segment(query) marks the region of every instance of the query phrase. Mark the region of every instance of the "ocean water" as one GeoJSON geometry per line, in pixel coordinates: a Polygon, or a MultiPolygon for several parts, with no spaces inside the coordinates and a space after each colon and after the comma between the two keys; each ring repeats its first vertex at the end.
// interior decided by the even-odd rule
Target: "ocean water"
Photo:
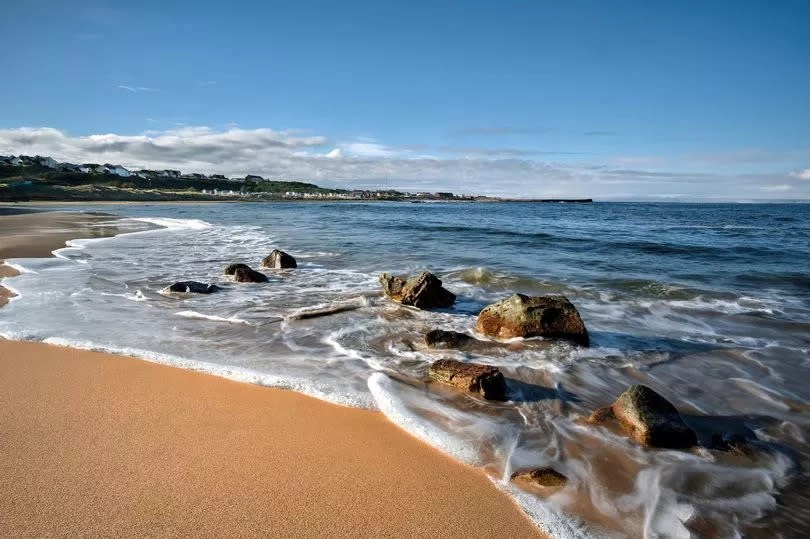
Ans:
{"type": "Polygon", "coordinates": [[[810,490],[807,471],[810,441],[810,205],[596,203],[591,205],[500,203],[255,203],[251,204],[129,205],[104,207],[131,223],[148,222],[160,228],[110,238],[73,241],[54,258],[8,260],[24,273],[3,282],[20,295],[0,312],[0,335],[123,353],[257,384],[287,388],[347,406],[378,408],[393,422],[450,455],[483,469],[545,529],[560,537],[796,537],[810,535],[810,490]],[[471,353],[426,350],[422,335],[433,327],[472,333],[479,309],[514,292],[535,295],[563,293],[578,307],[591,335],[591,348],[534,339],[495,343],[471,353]],[[582,423],[593,409],[607,404],[632,383],[645,383],[672,400],[706,443],[713,433],[739,433],[749,438],[746,451],[726,451],[701,447],[690,451],[644,450],[616,431],[582,423]],[[425,383],[427,365],[442,356],[496,365],[507,375],[510,401],[496,404],[425,383]],[[454,308],[426,312],[398,305],[380,296],[379,272],[414,273],[425,269],[435,272],[459,298],[454,308]],[[273,247],[290,252],[299,262],[298,270],[270,274],[269,284],[230,283],[221,273],[230,262],[244,262],[256,267],[273,247]],[[568,486],[549,496],[524,492],[507,482],[512,470],[550,464],[569,478],[568,486]],[[173,281],[190,279],[220,284],[222,293],[185,299],[165,297],[158,291],[173,281]],[[349,306],[353,309],[326,317],[297,320],[296,315],[327,306],[349,306]]]}

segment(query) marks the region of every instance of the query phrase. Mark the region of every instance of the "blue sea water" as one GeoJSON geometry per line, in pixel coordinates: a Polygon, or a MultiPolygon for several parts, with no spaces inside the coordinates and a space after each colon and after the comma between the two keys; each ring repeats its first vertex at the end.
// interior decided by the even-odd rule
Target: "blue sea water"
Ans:
{"type": "Polygon", "coordinates": [[[805,470],[810,452],[810,205],[601,203],[587,204],[488,203],[310,203],[106,205],[103,209],[126,219],[152,223],[160,228],[105,239],[77,240],[50,259],[11,259],[24,273],[4,282],[21,296],[0,312],[0,335],[125,353],[258,384],[285,387],[345,405],[378,408],[392,421],[456,458],[484,468],[539,524],[559,536],[798,536],[810,532],[810,494],[805,470]],[[533,295],[564,293],[579,309],[592,337],[590,349],[539,339],[515,340],[467,353],[426,349],[422,336],[433,327],[474,333],[475,317],[482,307],[515,292],[533,295]],[[689,451],[643,450],[616,431],[584,424],[584,417],[634,383],[646,383],[670,399],[704,438],[713,432],[740,433],[749,438],[744,452],[702,448],[689,451]],[[444,356],[500,366],[508,378],[510,402],[494,404],[425,384],[427,364],[444,356]],[[379,272],[415,273],[426,269],[437,274],[459,298],[454,308],[426,312],[400,306],[380,296],[379,272]],[[299,269],[275,274],[267,285],[229,282],[221,270],[233,261],[256,267],[273,247],[296,256],[299,269]],[[568,486],[554,493],[526,493],[510,485],[507,477],[518,468],[551,465],[569,477],[568,486]],[[174,280],[214,281],[225,289],[219,294],[183,299],[167,297],[158,292],[174,280]],[[352,311],[302,321],[294,315],[328,306],[353,306],[352,311]]]}

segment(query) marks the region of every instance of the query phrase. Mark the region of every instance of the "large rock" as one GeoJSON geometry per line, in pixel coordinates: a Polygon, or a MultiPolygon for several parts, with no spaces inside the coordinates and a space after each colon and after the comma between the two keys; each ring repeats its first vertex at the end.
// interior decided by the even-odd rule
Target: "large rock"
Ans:
{"type": "Polygon", "coordinates": [[[249,283],[259,283],[266,282],[269,280],[266,275],[250,268],[240,268],[242,267],[236,269],[233,275],[236,282],[249,283]]]}
{"type": "Polygon", "coordinates": [[[506,400],[506,384],[504,376],[497,367],[463,362],[449,359],[442,359],[431,364],[428,372],[430,379],[465,391],[479,394],[489,400],[506,400]]]}
{"type": "Polygon", "coordinates": [[[297,268],[297,264],[295,258],[288,254],[275,248],[269,255],[262,260],[262,266],[267,268],[278,269],[286,269],[297,268]]]}
{"type": "Polygon", "coordinates": [[[428,347],[434,349],[458,349],[463,348],[475,341],[471,336],[466,334],[452,331],[447,331],[439,329],[434,329],[425,334],[425,342],[428,347]]]}
{"type": "Polygon", "coordinates": [[[442,281],[432,273],[422,271],[420,275],[406,279],[385,273],[381,274],[379,279],[386,296],[399,303],[423,309],[434,307],[442,308],[452,306],[457,296],[442,287],[442,281]]]}
{"type": "Polygon", "coordinates": [[[209,284],[193,281],[184,281],[180,282],[176,282],[163,289],[162,292],[166,293],[189,294],[209,294],[220,291],[220,287],[214,284],[209,284]]]}
{"type": "Polygon", "coordinates": [[[239,263],[232,263],[225,268],[224,273],[226,275],[234,275],[237,269],[251,269],[247,264],[239,263]]]}
{"type": "Polygon", "coordinates": [[[551,338],[562,338],[584,346],[589,346],[589,335],[577,310],[565,296],[557,295],[532,297],[519,294],[515,294],[507,298],[499,301],[484,308],[478,316],[476,328],[480,333],[493,337],[505,339],[517,337],[526,337],[539,336],[551,338]]]}
{"type": "Polygon", "coordinates": [[[651,447],[674,448],[688,448],[697,444],[697,438],[695,432],[686,425],[675,407],[663,397],[645,385],[633,385],[620,395],[611,408],[614,416],[620,423],[627,434],[641,444],[651,447]]]}
{"type": "Polygon", "coordinates": [[[535,469],[523,470],[516,472],[511,475],[511,481],[520,482],[543,487],[558,487],[565,486],[568,480],[566,476],[549,467],[544,467],[535,469]]]}

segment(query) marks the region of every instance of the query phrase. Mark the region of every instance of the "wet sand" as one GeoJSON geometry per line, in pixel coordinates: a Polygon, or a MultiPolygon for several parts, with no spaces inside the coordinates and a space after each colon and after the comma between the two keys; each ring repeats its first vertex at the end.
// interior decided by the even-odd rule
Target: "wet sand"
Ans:
{"type": "MultiPolygon", "coordinates": [[[[336,406],[292,392],[244,384],[136,359],[35,343],[0,341],[0,536],[85,535],[220,535],[518,537],[542,535],[507,496],[498,491],[483,472],[450,459],[388,422],[381,413],[336,406]]],[[[65,244],[63,232],[49,233],[46,221],[58,229],[68,217],[40,214],[29,218],[37,232],[18,221],[15,227],[3,227],[9,215],[0,215],[0,257],[42,256],[65,244]]],[[[14,309],[2,309],[0,316],[8,316],[14,309]]]]}

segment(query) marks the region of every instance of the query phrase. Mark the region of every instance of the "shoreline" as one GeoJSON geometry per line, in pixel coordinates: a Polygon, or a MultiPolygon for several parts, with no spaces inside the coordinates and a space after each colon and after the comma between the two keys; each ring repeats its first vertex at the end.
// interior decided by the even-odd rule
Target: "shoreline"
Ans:
{"type": "MultiPolygon", "coordinates": [[[[309,535],[378,535],[544,537],[543,533],[484,472],[453,460],[388,421],[381,412],[343,407],[290,391],[248,384],[134,358],[32,342],[0,340],[0,428],[4,458],[0,466],[0,535],[164,535],[168,534],[309,535]]],[[[83,225],[65,226],[65,213],[45,212],[0,216],[0,253],[5,259],[39,255],[64,246],[63,233],[80,239],[83,225]],[[1,226],[10,217],[18,218],[16,228],[1,226]]],[[[90,214],[66,214],[78,220],[90,214]]],[[[4,308],[0,316],[14,313],[4,308]]]]}

